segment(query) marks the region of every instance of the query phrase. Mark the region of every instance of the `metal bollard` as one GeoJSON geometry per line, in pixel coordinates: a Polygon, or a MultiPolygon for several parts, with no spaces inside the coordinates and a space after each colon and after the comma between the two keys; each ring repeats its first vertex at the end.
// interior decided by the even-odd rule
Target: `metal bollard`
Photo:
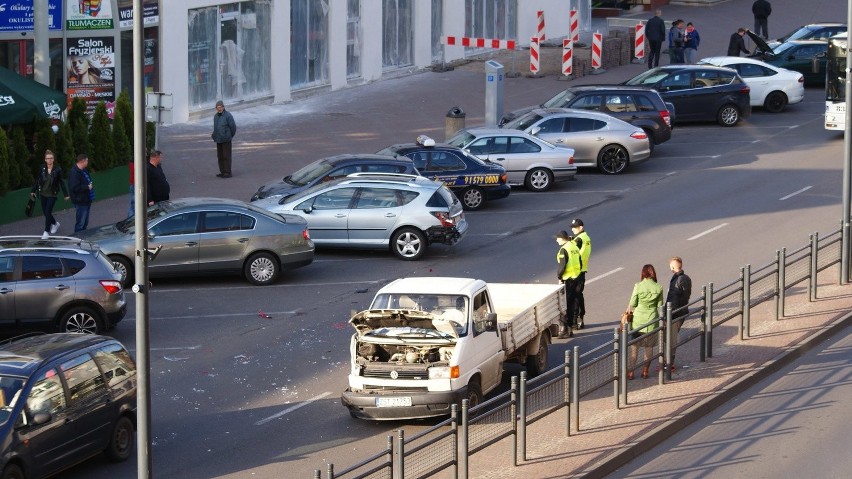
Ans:
{"type": "Polygon", "coordinates": [[[750,293],[751,279],[750,264],[742,268],[741,272],[742,280],[742,290],[741,294],[742,300],[741,302],[742,306],[742,326],[741,339],[746,339],[750,337],[750,293]]]}
{"type": "Polygon", "coordinates": [[[775,320],[777,321],[783,316],[784,308],[784,293],[786,253],[786,248],[776,251],[776,273],[775,296],[775,320]]]}
{"type": "Polygon", "coordinates": [[[620,344],[619,348],[620,352],[619,356],[620,366],[619,377],[621,396],[621,403],[626,406],[628,404],[627,393],[627,379],[626,379],[628,367],[628,347],[627,342],[628,332],[630,328],[630,324],[626,324],[622,328],[620,335],[620,344]]]}
{"type": "Polygon", "coordinates": [[[707,357],[712,357],[712,340],[713,318],[713,284],[711,281],[705,288],[706,307],[705,328],[705,350],[707,357]]]}
{"type": "Polygon", "coordinates": [[[522,454],[523,460],[526,460],[526,448],[525,444],[526,440],[526,421],[525,417],[521,423],[521,427],[523,427],[523,443],[521,440],[518,421],[520,413],[519,410],[518,397],[519,385],[518,376],[512,376],[510,388],[511,392],[511,398],[510,411],[512,419],[512,431],[514,431],[516,440],[513,449],[513,465],[518,467],[518,454],[519,442],[523,447],[523,453],[522,454]]]}
{"type": "Polygon", "coordinates": [[[619,366],[620,350],[619,346],[620,342],[620,336],[618,332],[618,328],[614,328],[613,333],[613,391],[614,400],[616,409],[620,409],[620,396],[619,391],[620,381],[619,366]]]}
{"type": "Polygon", "coordinates": [[[810,302],[816,301],[817,295],[818,261],[817,263],[818,255],[818,234],[816,232],[810,235],[810,256],[808,293],[810,302]]]}
{"type": "MultiPolygon", "coordinates": [[[[518,427],[518,441],[520,445],[521,453],[521,461],[527,461],[526,452],[526,426],[527,422],[526,409],[527,392],[526,388],[527,376],[526,371],[521,371],[519,390],[520,401],[519,408],[520,423],[518,427]]],[[[517,381],[517,377],[513,376],[513,381],[517,381]]]]}
{"type": "Polygon", "coordinates": [[[671,302],[666,302],[665,327],[664,356],[663,367],[665,380],[671,381],[672,377],[671,371],[672,355],[672,344],[673,340],[672,327],[672,313],[671,302]]]}
{"type": "Polygon", "coordinates": [[[574,425],[574,431],[579,432],[579,399],[580,394],[579,377],[579,372],[580,366],[579,362],[580,354],[580,350],[579,346],[574,346],[571,364],[571,406],[574,425]]]}
{"type": "Polygon", "coordinates": [[[393,452],[392,479],[405,479],[404,468],[404,430],[402,429],[397,430],[396,443],[393,452]]]}
{"type": "Polygon", "coordinates": [[[571,396],[570,392],[571,380],[570,382],[571,374],[571,354],[570,350],[566,350],[564,354],[564,368],[563,391],[563,400],[566,407],[566,437],[571,435],[571,415],[570,398],[571,396]]]}
{"type": "Polygon", "coordinates": [[[461,424],[458,447],[459,451],[459,466],[458,477],[461,479],[467,479],[469,472],[468,457],[469,459],[468,417],[469,403],[468,399],[462,399],[461,416],[461,424]]]}

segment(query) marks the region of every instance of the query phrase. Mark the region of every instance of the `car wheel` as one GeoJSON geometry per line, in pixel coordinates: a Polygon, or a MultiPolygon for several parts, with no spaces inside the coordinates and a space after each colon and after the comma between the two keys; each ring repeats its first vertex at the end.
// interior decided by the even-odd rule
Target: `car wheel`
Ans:
{"type": "Polygon", "coordinates": [[[465,210],[477,210],[482,208],[485,202],[485,198],[484,193],[481,188],[474,186],[467,188],[462,192],[462,203],[465,210]]]}
{"type": "Polygon", "coordinates": [[[766,98],[764,104],[764,108],[767,112],[774,113],[778,113],[782,111],[786,107],[787,103],[787,99],[786,95],[782,92],[778,91],[772,91],[766,98]]]}
{"type": "Polygon", "coordinates": [[[99,334],[104,330],[98,315],[93,309],[83,306],[79,306],[70,309],[64,313],[59,323],[61,332],[72,333],[99,334]]]}
{"type": "Polygon", "coordinates": [[[542,336],[539,343],[539,347],[537,354],[528,356],[526,362],[526,367],[527,371],[531,377],[538,376],[547,370],[548,362],[548,345],[550,342],[548,334],[545,332],[542,336]]]}
{"type": "Polygon", "coordinates": [[[718,112],[717,119],[718,123],[723,126],[730,127],[734,126],[739,121],[740,117],[739,111],[737,107],[731,104],[727,104],[722,106],[718,112]]]}
{"type": "Polygon", "coordinates": [[[525,179],[525,185],[527,189],[536,192],[541,192],[549,190],[552,186],[553,182],[553,176],[549,169],[543,168],[534,168],[528,172],[525,179]]]}
{"type": "Polygon", "coordinates": [[[128,459],[134,450],[135,434],[133,423],[128,417],[122,416],[116,423],[114,427],[107,447],[105,452],[109,459],[114,462],[122,462],[128,459]]]}
{"type": "Polygon", "coordinates": [[[2,479],[26,479],[22,470],[18,465],[14,464],[8,464],[3,470],[2,479]]]}
{"type": "Polygon", "coordinates": [[[468,400],[468,408],[471,409],[481,404],[483,399],[481,388],[478,378],[476,378],[471,380],[469,384],[468,384],[466,396],[463,398],[468,400]]]}
{"type": "Polygon", "coordinates": [[[424,234],[419,229],[407,227],[399,230],[392,235],[390,243],[390,247],[393,253],[400,259],[411,261],[418,260],[425,252],[427,245],[427,240],[424,234]]]}
{"type": "Polygon", "coordinates": [[[278,263],[275,257],[270,253],[257,253],[249,257],[244,266],[244,274],[246,278],[251,284],[261,286],[268,285],[274,283],[278,278],[280,271],[278,263]]]}
{"type": "Polygon", "coordinates": [[[135,280],[134,271],[134,267],[130,261],[122,256],[117,255],[113,255],[109,257],[112,261],[116,270],[122,275],[121,284],[125,289],[131,287],[135,280]]]}
{"type": "Polygon", "coordinates": [[[598,156],[598,169],[604,173],[612,175],[622,173],[627,167],[629,163],[629,158],[626,149],[619,145],[611,144],[601,149],[598,156]]]}

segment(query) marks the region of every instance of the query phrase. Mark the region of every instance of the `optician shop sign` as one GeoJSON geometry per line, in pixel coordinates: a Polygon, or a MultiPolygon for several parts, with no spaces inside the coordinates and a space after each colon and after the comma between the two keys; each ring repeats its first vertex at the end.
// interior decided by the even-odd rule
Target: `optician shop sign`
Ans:
{"type": "MultiPolygon", "coordinates": [[[[12,1],[0,0],[0,31],[32,31],[34,27],[33,17],[34,13],[33,0],[16,0],[12,1]]],[[[61,30],[62,18],[61,0],[49,0],[48,5],[48,25],[50,30],[61,30]]]]}
{"type": "Polygon", "coordinates": [[[66,30],[84,30],[109,29],[113,28],[113,17],[112,0],[66,0],[66,30]]]}

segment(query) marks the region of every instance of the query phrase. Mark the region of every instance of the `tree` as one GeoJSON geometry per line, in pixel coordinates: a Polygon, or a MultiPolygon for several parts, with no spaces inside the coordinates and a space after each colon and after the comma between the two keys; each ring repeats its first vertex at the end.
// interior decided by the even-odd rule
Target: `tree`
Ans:
{"type": "Polygon", "coordinates": [[[145,139],[146,137],[146,154],[150,154],[154,150],[156,143],[156,126],[155,122],[150,122],[146,122],[145,128],[146,132],[145,139]]]}
{"type": "Polygon", "coordinates": [[[12,130],[11,152],[10,159],[10,165],[14,164],[18,173],[17,182],[14,186],[9,187],[13,189],[31,187],[34,181],[34,178],[30,171],[29,165],[30,163],[30,153],[26,145],[26,141],[24,131],[21,127],[16,125],[12,130]]]}
{"type": "Polygon", "coordinates": [[[84,100],[80,98],[74,98],[70,107],[68,117],[68,123],[70,127],[74,151],[72,157],[76,158],[77,155],[83,153],[88,155],[91,151],[91,146],[89,143],[89,121],[86,115],[86,104],[84,100]]]}
{"type": "Polygon", "coordinates": [[[131,143],[126,135],[125,120],[121,109],[115,108],[112,127],[112,140],[115,150],[116,166],[125,165],[133,158],[131,148],[131,143]]]}
{"type": "Polygon", "coordinates": [[[50,123],[47,119],[37,120],[35,126],[36,130],[34,150],[32,157],[33,166],[35,167],[31,169],[36,177],[40,169],[43,164],[45,151],[49,149],[55,153],[56,149],[56,139],[50,123]]]}
{"type": "Polygon", "coordinates": [[[103,171],[112,168],[116,165],[116,150],[113,141],[112,131],[105,104],[102,100],[96,107],[92,116],[91,125],[89,135],[91,139],[91,151],[89,155],[89,159],[93,169],[96,171],[103,171]]]}
{"type": "Polygon", "coordinates": [[[9,162],[8,139],[4,129],[0,128],[0,197],[10,190],[10,166],[9,162]]]}
{"type": "MultiPolygon", "coordinates": [[[[116,102],[115,111],[116,113],[120,113],[123,121],[122,126],[130,145],[130,150],[133,151],[132,147],[134,140],[134,121],[132,104],[128,90],[125,89],[121,91],[116,102]]],[[[114,116],[114,126],[117,123],[115,114],[114,116]]]]}
{"type": "Polygon", "coordinates": [[[75,156],[72,135],[71,127],[68,123],[60,122],[59,125],[59,129],[56,135],[56,148],[55,155],[57,163],[67,175],[71,168],[75,162],[75,156]]]}

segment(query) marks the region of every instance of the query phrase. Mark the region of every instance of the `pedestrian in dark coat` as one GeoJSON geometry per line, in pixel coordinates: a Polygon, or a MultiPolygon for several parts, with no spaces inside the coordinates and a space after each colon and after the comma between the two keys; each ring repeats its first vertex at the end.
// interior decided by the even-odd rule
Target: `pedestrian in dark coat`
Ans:
{"type": "Polygon", "coordinates": [[[752,10],[754,17],[754,32],[760,36],[762,30],[762,37],[768,41],[768,18],[772,11],[770,2],[766,0],[756,0],[752,6],[752,10]]]}
{"type": "Polygon", "coordinates": [[[161,165],[162,157],[162,153],[158,150],[151,153],[147,167],[147,179],[148,187],[146,192],[147,198],[147,204],[150,206],[162,201],[169,200],[170,186],[167,180],[161,165]]]}
{"type": "Polygon", "coordinates": [[[684,24],[683,20],[678,19],[673,24],[669,31],[668,38],[670,53],[670,64],[680,64],[684,63],[684,24]]]}
{"type": "Polygon", "coordinates": [[[695,64],[698,59],[698,55],[697,50],[700,43],[700,36],[698,30],[694,27],[693,23],[689,22],[686,27],[684,47],[685,61],[688,64],[695,64]]]}
{"type": "Polygon", "coordinates": [[[659,66],[659,62],[661,53],[661,49],[663,42],[666,38],[665,22],[661,17],[662,12],[658,9],[655,16],[651,17],[647,22],[645,28],[645,35],[650,47],[647,62],[649,69],[659,66]]]}
{"type": "Polygon", "coordinates": [[[222,101],[217,101],[216,106],[216,113],[213,120],[213,131],[211,136],[217,147],[217,156],[220,173],[215,176],[220,178],[230,178],[232,175],[231,165],[232,161],[232,139],[236,132],[236,125],[232,115],[226,110],[222,101]]]}
{"type": "Polygon", "coordinates": [[[747,54],[751,54],[745,47],[745,43],[743,38],[747,30],[744,28],[739,28],[737,32],[731,35],[727,53],[728,56],[739,56],[740,52],[747,54]]]}
{"type": "Polygon", "coordinates": [[[682,268],[682,258],[675,256],[670,259],[669,267],[673,274],[670,280],[666,301],[671,304],[672,316],[672,331],[671,333],[672,349],[670,367],[673,371],[675,367],[675,354],[678,341],[678,334],[681,327],[688,314],[688,307],[692,285],[690,276],[686,275],[682,268]]]}
{"type": "Polygon", "coordinates": [[[75,164],[70,171],[68,181],[71,200],[75,207],[76,213],[76,218],[74,232],[85,230],[88,225],[90,208],[95,198],[95,192],[90,174],[87,168],[89,160],[87,154],[78,154],[75,164]]]}

